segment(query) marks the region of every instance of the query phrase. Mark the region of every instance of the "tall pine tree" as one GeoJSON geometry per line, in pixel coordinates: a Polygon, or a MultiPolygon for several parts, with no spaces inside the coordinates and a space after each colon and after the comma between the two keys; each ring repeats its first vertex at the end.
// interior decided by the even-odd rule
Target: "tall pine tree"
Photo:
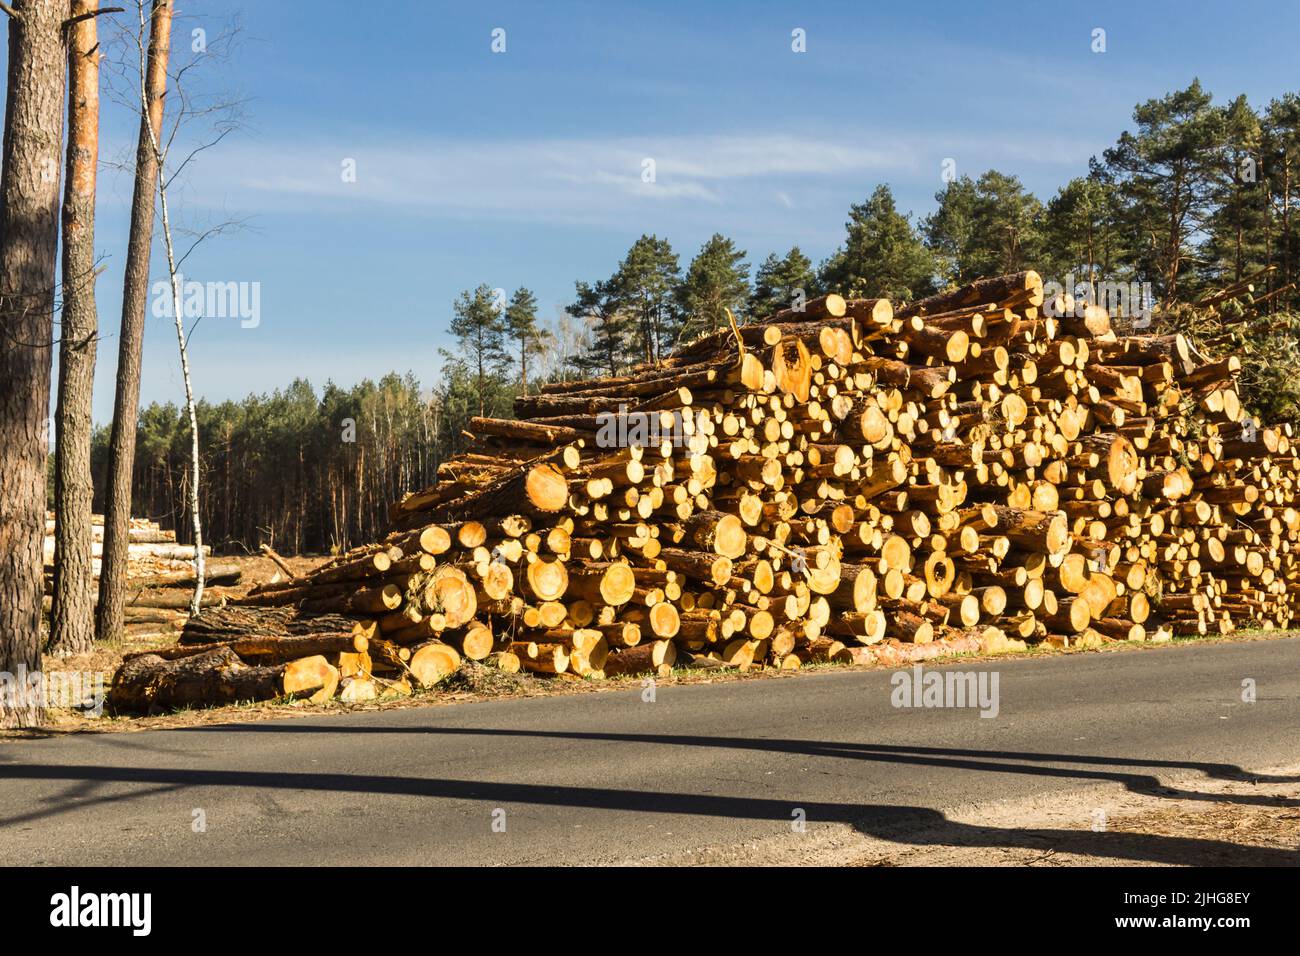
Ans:
{"type": "Polygon", "coordinates": [[[732,240],[716,233],[704,245],[689,265],[686,276],[677,289],[676,298],[681,319],[678,330],[678,340],[686,340],[727,326],[726,310],[730,309],[740,321],[750,292],[749,270],[744,251],[736,248],[732,240]]]}
{"type": "Polygon", "coordinates": [[[599,374],[616,375],[624,368],[637,361],[634,341],[635,323],[622,309],[620,301],[613,286],[613,280],[590,283],[580,281],[576,283],[576,299],[565,309],[568,314],[587,323],[591,331],[591,341],[587,352],[574,358],[573,363],[580,373],[588,375],[599,374]]]}
{"type": "Polygon", "coordinates": [[[797,246],[793,246],[784,257],[778,258],[775,253],[770,254],[759,266],[756,272],[754,289],[749,302],[749,315],[752,320],[762,320],[780,310],[792,307],[799,295],[805,300],[817,294],[816,279],[812,263],[797,246]]]}
{"type": "Polygon", "coordinates": [[[932,291],[936,265],[935,258],[917,234],[908,216],[898,212],[893,195],[888,186],[880,185],[865,203],[852,205],[846,227],[848,240],[821,268],[819,283],[828,291],[854,296],[885,297],[897,300],[912,300],[932,291]]]}
{"type": "Polygon", "coordinates": [[[483,284],[472,292],[463,291],[454,303],[450,329],[457,342],[457,353],[440,350],[447,362],[448,370],[453,373],[462,371],[472,383],[479,416],[488,415],[490,407],[494,413],[503,406],[502,395],[503,376],[511,361],[506,347],[504,311],[490,286],[483,284]]]}
{"type": "Polygon", "coordinates": [[[943,284],[958,285],[968,280],[975,266],[970,260],[969,251],[975,241],[977,198],[975,183],[969,176],[962,176],[948,182],[944,189],[934,196],[938,204],[936,211],[922,221],[921,227],[927,244],[937,259],[937,270],[943,284]]]}
{"type": "Polygon", "coordinates": [[[1043,250],[1036,267],[1045,270],[1062,282],[1065,276],[1073,274],[1076,284],[1086,283],[1095,289],[1097,282],[1114,279],[1112,271],[1116,250],[1117,233],[1115,189],[1099,175],[1074,178],[1063,186],[1047,205],[1042,234],[1043,250]]]}
{"type": "Polygon", "coordinates": [[[1268,187],[1260,167],[1263,132],[1260,120],[1243,95],[1223,108],[1223,140],[1212,198],[1214,208],[1207,222],[1208,237],[1201,258],[1206,278],[1220,285],[1230,284],[1261,268],[1268,258],[1267,241],[1268,187]]]}
{"type": "Polygon", "coordinates": [[[510,342],[513,354],[519,365],[521,393],[526,395],[528,390],[529,360],[539,354],[550,333],[538,324],[537,301],[533,293],[525,287],[517,289],[505,311],[504,318],[505,333],[510,342]]]}
{"type": "MultiPolygon", "coordinates": [[[[1269,237],[1270,260],[1279,266],[1277,276],[1271,277],[1270,290],[1287,286],[1300,277],[1297,259],[1300,254],[1300,218],[1296,217],[1300,203],[1300,95],[1290,93],[1270,102],[1263,119],[1264,145],[1264,169],[1270,194],[1269,237]]],[[[1274,305],[1300,301],[1300,294],[1292,290],[1273,299],[1274,305]]]]}
{"type": "Polygon", "coordinates": [[[1041,202],[1026,190],[1018,178],[989,169],[976,182],[965,176],[954,180],[935,196],[939,208],[922,223],[928,246],[940,260],[943,277],[949,284],[962,284],[987,275],[1019,271],[1035,263],[1042,251],[1041,235],[1043,208],[1041,202]]]}
{"type": "Polygon", "coordinates": [[[663,354],[671,340],[674,323],[675,292],[680,279],[678,258],[667,239],[660,239],[653,235],[642,235],[633,245],[610,282],[620,306],[636,321],[635,332],[641,360],[653,363],[663,354]]]}
{"type": "Polygon", "coordinates": [[[1104,161],[1124,201],[1125,229],[1142,240],[1135,250],[1135,265],[1140,275],[1149,275],[1158,280],[1158,293],[1167,300],[1179,299],[1185,277],[1196,285],[1192,268],[1195,258],[1195,237],[1205,229],[1212,210],[1224,129],[1223,113],[1213,108],[1211,95],[1196,80],[1187,88],[1138,105],[1133,113],[1137,132],[1123,131],[1116,146],[1104,152],[1104,161]]]}

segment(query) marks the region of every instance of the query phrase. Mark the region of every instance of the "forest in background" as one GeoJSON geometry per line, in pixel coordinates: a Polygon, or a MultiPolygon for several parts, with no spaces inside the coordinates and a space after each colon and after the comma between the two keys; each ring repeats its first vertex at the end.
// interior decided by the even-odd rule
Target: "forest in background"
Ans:
{"type": "MultiPolygon", "coordinates": [[[[1261,328],[1233,326],[1230,340],[1246,366],[1243,398],[1267,421],[1300,419],[1300,370],[1294,314],[1300,238],[1300,95],[1287,94],[1256,110],[1241,96],[1221,106],[1197,83],[1136,107],[1133,127],[1046,202],[1030,193],[1016,176],[990,169],[977,177],[947,176],[933,213],[919,220],[898,208],[887,184],[849,209],[844,243],[819,265],[797,248],[771,253],[752,269],[747,252],[721,233],[711,237],[685,267],[667,238],[643,234],[607,279],[576,281],[573,301],[555,321],[542,321],[530,290],[506,291],[483,284],[463,292],[452,305],[449,329],[457,349],[441,352],[441,372],[430,387],[408,372],[343,389],[329,382],[319,391],[306,381],[238,402],[198,403],[205,536],[217,551],[254,550],[264,542],[286,553],[325,552],[380,537],[387,524],[387,506],[404,492],[432,484],[438,463],[461,448],[463,429],[473,415],[512,417],[512,400],[542,382],[610,374],[670,354],[678,343],[725,325],[728,308],[743,322],[759,320],[796,300],[828,291],[906,301],[983,276],[1031,268],[1087,297],[1102,283],[1148,282],[1163,315],[1176,318],[1179,305],[1272,266],[1254,296],[1267,295],[1270,320],[1261,328]]],[[[134,476],[134,512],[177,528],[183,541],[190,428],[182,406],[154,403],[141,411],[134,476]]],[[[108,429],[98,430],[92,451],[98,509],[107,457],[108,429]]]]}

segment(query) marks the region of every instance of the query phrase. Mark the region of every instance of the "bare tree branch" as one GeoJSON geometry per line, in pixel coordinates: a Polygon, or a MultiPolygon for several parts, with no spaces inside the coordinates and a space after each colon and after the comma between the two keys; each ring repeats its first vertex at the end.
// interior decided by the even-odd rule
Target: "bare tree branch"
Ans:
{"type": "Polygon", "coordinates": [[[181,266],[204,240],[233,231],[244,226],[245,221],[232,219],[221,222],[199,233],[183,255],[177,261],[177,269],[181,266]]]}
{"type": "Polygon", "coordinates": [[[110,7],[81,14],[64,21],[62,27],[66,29],[79,22],[107,14],[125,12],[125,8],[119,7],[110,7]]]}
{"type": "Polygon", "coordinates": [[[200,153],[219,144],[228,134],[235,131],[236,127],[228,126],[220,131],[214,139],[198,146],[179,164],[175,167],[172,173],[165,181],[168,187],[194,159],[200,153]]]}

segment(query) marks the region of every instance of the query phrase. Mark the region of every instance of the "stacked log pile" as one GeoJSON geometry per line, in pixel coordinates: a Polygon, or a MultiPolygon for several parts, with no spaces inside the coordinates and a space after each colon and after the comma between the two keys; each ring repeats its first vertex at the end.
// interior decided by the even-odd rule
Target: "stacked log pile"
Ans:
{"type": "MultiPolygon", "coordinates": [[[[175,530],[163,529],[157,521],[133,517],[130,521],[127,563],[128,579],[124,612],[127,634],[133,638],[181,629],[187,617],[191,597],[186,589],[194,585],[194,546],[177,544],[175,530]]],[[[206,582],[219,588],[204,595],[204,607],[217,606],[226,600],[219,587],[239,583],[241,569],[231,561],[207,564],[206,582]]],[[[47,511],[44,544],[45,586],[44,609],[48,616],[52,604],[55,544],[55,514],[47,511]]],[[[92,515],[92,563],[94,580],[98,581],[104,534],[103,515],[92,515]]],[[[205,556],[211,549],[205,546],[205,556]]]]}
{"type": "MultiPolygon", "coordinates": [[[[384,541],[339,555],[305,576],[255,588],[240,603],[247,614],[334,620],[331,633],[368,642],[324,654],[350,700],[437,682],[466,658],[563,678],[666,673],[674,666],[794,669],[815,661],[902,662],[952,650],[991,651],[1040,642],[1073,646],[1292,624],[1297,606],[1300,460],[1288,428],[1270,429],[1246,419],[1235,390],[1236,360],[1198,357],[1181,335],[1117,334],[1105,309],[1057,296],[1046,302],[1040,277],[1029,272],[986,279],[894,309],[889,302],[827,295],[758,324],[724,330],[684,346],[669,360],[619,376],[549,385],[516,401],[517,420],[473,419],[467,452],[441,465],[438,484],[393,505],[393,531],[384,541]]],[[[251,666],[269,666],[240,653],[240,627],[206,615],[185,631],[189,645],[211,638],[251,666]]]]}
{"type": "MultiPolygon", "coordinates": [[[[185,570],[194,561],[195,551],[193,545],[177,544],[175,530],[163,529],[158,522],[149,519],[132,517],[130,521],[128,551],[128,569],[130,577],[140,577],[185,570]]],[[[103,515],[92,515],[92,563],[94,574],[98,577],[104,537],[103,515]]],[[[47,511],[44,544],[44,563],[47,574],[53,574],[55,546],[55,514],[47,511]]],[[[204,547],[205,555],[210,553],[210,548],[204,547]]]]}

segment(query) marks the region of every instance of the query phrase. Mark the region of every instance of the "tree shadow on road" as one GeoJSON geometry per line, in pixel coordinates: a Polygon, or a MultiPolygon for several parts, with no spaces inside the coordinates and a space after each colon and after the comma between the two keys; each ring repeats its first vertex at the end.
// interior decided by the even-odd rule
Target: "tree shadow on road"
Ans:
{"type": "Polygon", "coordinates": [[[1276,806],[1300,806],[1300,799],[1248,794],[1211,794],[1168,787],[1151,773],[1098,768],[1141,768],[1153,771],[1184,771],[1200,773],[1211,779],[1260,783],[1300,783],[1300,776],[1255,774],[1234,764],[1087,755],[757,737],[726,737],[672,734],[428,726],[348,726],[283,722],[214,727],[184,728],[180,733],[224,731],[264,733],[404,734],[452,736],[526,738],[749,750],[836,759],[848,759],[987,772],[999,772],[1120,783],[1132,792],[1172,798],[1276,806]]]}
{"type": "MultiPolygon", "coordinates": [[[[120,788],[244,788],[380,795],[519,806],[616,811],[772,822],[774,836],[786,832],[796,808],[803,810],[809,823],[844,823],[862,834],[912,846],[949,846],[1031,849],[1152,863],[1239,865],[1300,865],[1300,851],[1246,846],[1220,840],[1115,831],[986,827],[958,822],[931,808],[902,805],[784,799],[355,773],[294,772],[0,762],[0,778],[15,780],[53,780],[113,785],[114,793],[72,803],[53,799],[44,810],[0,820],[0,827],[82,809],[100,801],[125,802],[148,793],[123,794],[120,788]]],[[[287,723],[248,725],[224,730],[268,732],[429,733],[448,735],[512,736],[760,750],[823,758],[885,762],[991,773],[1015,773],[1120,783],[1133,792],[1177,799],[1281,807],[1297,805],[1300,801],[1267,795],[1215,794],[1166,787],[1153,775],[1118,768],[1197,771],[1218,779],[1288,783],[1297,777],[1261,778],[1234,765],[1073,755],[777,739],[432,727],[329,727],[287,723]]]]}

